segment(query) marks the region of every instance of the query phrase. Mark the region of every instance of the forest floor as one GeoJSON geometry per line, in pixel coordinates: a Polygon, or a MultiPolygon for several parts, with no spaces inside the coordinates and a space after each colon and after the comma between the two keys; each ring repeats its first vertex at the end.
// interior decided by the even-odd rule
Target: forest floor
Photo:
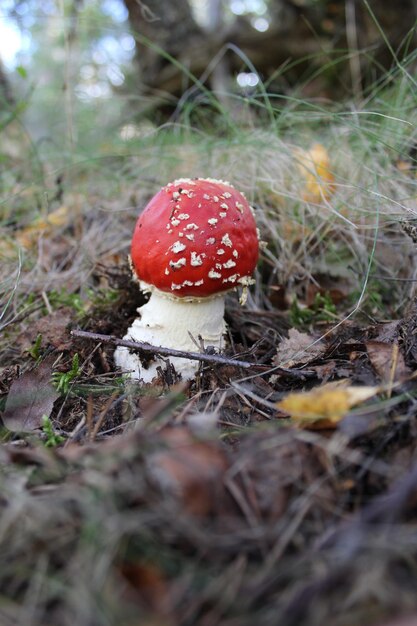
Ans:
{"type": "Polygon", "coordinates": [[[21,157],[25,140],[14,128],[2,149],[10,165],[3,180],[1,272],[3,307],[0,322],[0,414],[3,422],[0,450],[0,624],[41,626],[146,625],[296,626],[400,624],[402,616],[417,620],[417,316],[415,300],[417,181],[415,174],[415,96],[403,87],[369,103],[362,115],[330,114],[318,107],[280,117],[280,126],[261,130],[255,125],[216,134],[177,127],[148,130],[126,145],[103,147],[95,158],[80,158],[62,166],[42,155],[37,162],[21,157]],[[202,363],[194,381],[186,383],[167,374],[150,386],[127,381],[113,365],[113,345],[70,334],[76,329],[122,337],[145,298],[131,278],[127,258],[132,230],[139,211],[162,184],[184,175],[230,179],[252,202],[265,247],[245,306],[234,292],[227,296],[228,356],[252,362],[252,367],[202,363]]]}

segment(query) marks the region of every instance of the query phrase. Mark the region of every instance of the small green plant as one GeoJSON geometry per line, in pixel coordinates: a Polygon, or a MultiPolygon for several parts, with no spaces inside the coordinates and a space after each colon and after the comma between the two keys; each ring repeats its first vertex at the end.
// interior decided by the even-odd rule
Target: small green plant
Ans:
{"type": "Polygon", "coordinates": [[[68,372],[54,372],[52,375],[52,381],[57,390],[64,395],[68,394],[70,390],[71,384],[79,375],[81,372],[78,353],[75,353],[73,357],[71,368],[68,372]]]}
{"type": "Polygon", "coordinates": [[[297,327],[304,327],[320,321],[333,321],[337,313],[336,308],[331,298],[330,294],[326,293],[324,295],[317,293],[311,306],[306,308],[301,307],[296,299],[294,299],[291,305],[289,313],[289,319],[292,326],[297,327]]]}
{"type": "Polygon", "coordinates": [[[64,437],[55,433],[53,427],[52,423],[49,417],[45,413],[42,417],[42,431],[45,437],[44,443],[45,447],[55,447],[59,445],[65,441],[64,437]]]}
{"type": "Polygon", "coordinates": [[[37,336],[35,341],[33,345],[28,351],[28,352],[33,359],[37,361],[41,357],[41,353],[42,335],[40,332],[37,336]]]}
{"type": "Polygon", "coordinates": [[[120,291],[109,287],[110,288],[104,289],[105,288],[94,289],[90,288],[86,290],[86,294],[93,307],[106,307],[112,304],[117,301],[120,296],[120,291]]]}
{"type": "Polygon", "coordinates": [[[78,314],[85,314],[85,304],[81,297],[78,293],[69,293],[65,290],[51,290],[47,295],[50,303],[53,308],[57,308],[61,306],[66,306],[71,308],[78,314]]]}

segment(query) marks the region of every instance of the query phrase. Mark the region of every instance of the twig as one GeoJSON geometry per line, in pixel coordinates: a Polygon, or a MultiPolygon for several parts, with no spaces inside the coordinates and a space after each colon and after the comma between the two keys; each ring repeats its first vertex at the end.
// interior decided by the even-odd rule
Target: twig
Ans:
{"type": "Polygon", "coordinates": [[[118,394],[118,391],[115,391],[108,399],[99,416],[90,434],[90,441],[94,441],[109,411],[112,407],[112,405],[118,394]]]}
{"type": "Polygon", "coordinates": [[[164,356],[180,357],[192,360],[204,361],[210,363],[216,363],[241,367],[246,368],[255,367],[267,370],[271,368],[268,366],[246,361],[242,361],[218,355],[185,351],[158,346],[154,346],[145,342],[137,342],[129,340],[120,339],[113,335],[106,335],[79,330],[74,330],[70,333],[76,337],[84,338],[102,342],[112,343],[114,345],[126,347],[133,350],[139,351],[150,352],[164,356]]]}

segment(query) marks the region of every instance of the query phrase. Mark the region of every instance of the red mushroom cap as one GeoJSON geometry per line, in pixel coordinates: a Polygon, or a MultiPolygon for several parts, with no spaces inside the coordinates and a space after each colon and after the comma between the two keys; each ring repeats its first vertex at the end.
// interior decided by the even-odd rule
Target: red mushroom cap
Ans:
{"type": "Polygon", "coordinates": [[[131,256],[134,270],[139,280],[164,292],[169,292],[178,297],[207,297],[230,289],[239,284],[245,284],[256,266],[259,252],[258,232],[251,208],[244,196],[228,183],[210,179],[180,179],[163,187],[150,201],[137,221],[132,241],[131,256]]]}

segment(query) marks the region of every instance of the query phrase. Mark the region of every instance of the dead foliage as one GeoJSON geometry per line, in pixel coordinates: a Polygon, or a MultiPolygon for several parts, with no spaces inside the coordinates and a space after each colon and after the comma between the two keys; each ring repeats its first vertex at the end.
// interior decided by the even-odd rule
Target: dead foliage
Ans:
{"type": "Polygon", "coordinates": [[[2,419],[4,424],[9,431],[16,432],[30,432],[40,428],[42,424],[42,418],[45,416],[49,418],[55,402],[58,398],[59,394],[52,384],[51,380],[53,363],[54,359],[49,358],[41,363],[38,367],[32,369],[13,381],[8,394],[2,419]]]}
{"type": "Polygon", "coordinates": [[[243,625],[283,623],[290,626],[381,624],[390,617],[417,610],[415,565],[417,561],[415,487],[416,440],[413,319],[365,325],[347,321],[333,329],[329,324],[288,332],[282,312],[243,310],[234,318],[232,304],[229,308],[231,346],[228,352],[254,364],[253,369],[203,362],[193,384],[173,383],[163,376],[158,387],[121,383],[113,366],[111,346],[69,336],[69,328],[81,325],[93,332],[112,333],[121,316],[127,325],[135,311],[133,300],[120,298],[114,309],[99,308],[78,319],[65,307],[44,315],[18,335],[30,364],[22,373],[13,365],[2,370],[3,424],[14,437],[0,446],[0,472],[3,496],[0,502],[0,546],[4,565],[0,571],[0,588],[9,601],[1,614],[4,623],[24,623],[29,611],[34,625],[131,623],[243,625]],[[34,436],[43,415],[50,416],[55,432],[66,441],[51,448],[44,447],[46,434],[34,436]],[[38,336],[45,359],[35,364],[33,351],[38,336]],[[35,603],[29,601],[34,580],[40,581],[35,603]],[[69,384],[58,395],[55,383],[62,378],[69,384]],[[72,378],[74,354],[78,354],[77,369],[72,378]],[[31,440],[20,436],[21,431],[31,432],[31,440]],[[99,597],[100,616],[93,601],[99,597]]]}

